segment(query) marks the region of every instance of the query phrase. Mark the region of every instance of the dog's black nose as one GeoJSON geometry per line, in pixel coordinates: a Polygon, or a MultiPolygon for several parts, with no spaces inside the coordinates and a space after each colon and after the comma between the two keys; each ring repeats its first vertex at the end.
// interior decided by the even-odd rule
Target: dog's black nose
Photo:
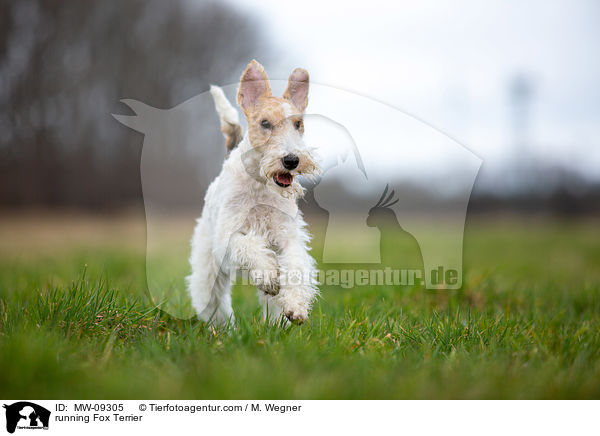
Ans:
{"type": "Polygon", "coordinates": [[[296,168],[298,166],[299,162],[299,157],[294,154],[289,154],[285,156],[282,158],[284,168],[288,170],[292,170],[296,168]]]}

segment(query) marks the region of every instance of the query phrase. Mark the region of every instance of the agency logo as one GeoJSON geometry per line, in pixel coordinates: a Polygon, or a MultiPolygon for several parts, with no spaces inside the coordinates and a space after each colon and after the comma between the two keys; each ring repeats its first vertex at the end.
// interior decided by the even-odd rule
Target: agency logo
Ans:
{"type": "Polygon", "coordinates": [[[26,429],[30,430],[35,429],[48,429],[51,412],[43,407],[31,402],[22,401],[7,405],[2,405],[6,410],[6,430],[10,433],[14,433],[16,429],[26,429]]]}

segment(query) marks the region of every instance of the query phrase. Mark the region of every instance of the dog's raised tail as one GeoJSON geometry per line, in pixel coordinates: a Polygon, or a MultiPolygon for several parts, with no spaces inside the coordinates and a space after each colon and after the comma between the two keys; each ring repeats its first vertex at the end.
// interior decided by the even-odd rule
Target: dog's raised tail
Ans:
{"type": "Polygon", "coordinates": [[[211,84],[210,91],[214,101],[216,110],[220,118],[221,130],[224,133],[226,150],[228,154],[240,143],[243,137],[242,128],[239,121],[239,116],[237,111],[231,104],[220,87],[212,85],[211,84]]]}

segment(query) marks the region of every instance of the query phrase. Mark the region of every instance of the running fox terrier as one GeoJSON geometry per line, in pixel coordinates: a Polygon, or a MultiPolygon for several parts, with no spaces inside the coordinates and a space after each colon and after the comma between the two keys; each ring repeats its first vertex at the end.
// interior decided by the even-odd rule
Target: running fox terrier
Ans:
{"type": "Polygon", "coordinates": [[[297,68],[290,75],[287,88],[282,97],[273,97],[267,75],[261,65],[254,60],[249,63],[240,80],[237,101],[247,119],[248,131],[243,137],[237,113],[220,88],[213,86],[211,90],[226,141],[227,156],[220,174],[210,185],[206,194],[203,212],[196,225],[191,243],[191,274],[187,279],[192,302],[200,319],[217,324],[225,324],[234,320],[231,298],[231,283],[238,271],[247,271],[252,282],[257,288],[265,319],[301,324],[307,319],[311,306],[318,293],[315,278],[315,263],[306,244],[311,240],[296,200],[305,192],[295,176],[314,176],[321,170],[303,140],[303,114],[308,103],[309,77],[307,70],[297,68]]]}

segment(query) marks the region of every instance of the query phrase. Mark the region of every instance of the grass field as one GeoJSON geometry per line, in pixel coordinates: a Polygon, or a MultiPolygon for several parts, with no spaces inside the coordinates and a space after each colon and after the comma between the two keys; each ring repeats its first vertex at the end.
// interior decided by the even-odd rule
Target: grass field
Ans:
{"type": "Polygon", "coordinates": [[[458,291],[428,291],[420,288],[362,287],[347,289],[322,287],[322,295],[306,325],[284,330],[262,323],[254,291],[242,287],[233,294],[238,326],[232,331],[216,330],[198,321],[180,321],[154,309],[146,294],[144,222],[139,216],[96,218],[75,215],[6,215],[0,222],[0,398],[230,398],[313,399],[338,398],[600,398],[600,234],[596,220],[564,221],[509,218],[472,218],[465,230],[464,287],[458,291]]]}

